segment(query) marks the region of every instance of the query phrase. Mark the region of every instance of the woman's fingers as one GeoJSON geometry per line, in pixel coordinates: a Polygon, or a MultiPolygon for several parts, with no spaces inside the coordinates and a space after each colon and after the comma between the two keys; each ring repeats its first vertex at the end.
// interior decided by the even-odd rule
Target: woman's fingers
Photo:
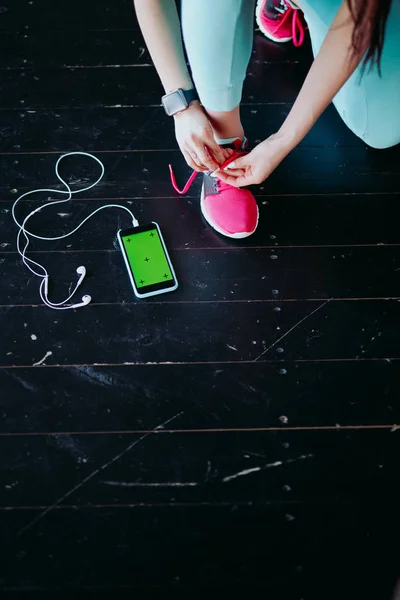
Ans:
{"type": "MultiPolygon", "coordinates": [[[[228,159],[231,157],[234,152],[232,148],[222,148],[216,143],[212,136],[207,136],[200,138],[192,138],[183,151],[188,164],[196,171],[214,171],[228,159]]],[[[242,167],[238,169],[230,170],[230,175],[237,176],[243,176],[245,171],[242,167]]]]}
{"type": "Polygon", "coordinates": [[[208,170],[202,163],[202,162],[198,156],[197,153],[192,150],[189,150],[187,151],[192,159],[192,162],[196,164],[197,170],[201,171],[208,170]]]}
{"type": "Polygon", "coordinates": [[[204,168],[208,170],[215,170],[219,165],[215,161],[207,149],[203,144],[203,142],[199,142],[194,144],[193,151],[197,154],[198,158],[196,162],[204,168]]]}
{"type": "Polygon", "coordinates": [[[181,149],[181,150],[188,165],[195,171],[200,172],[206,170],[200,166],[192,159],[191,154],[190,152],[183,149],[181,149]]]}
{"type": "Polygon", "coordinates": [[[236,169],[227,169],[219,170],[218,173],[222,172],[227,174],[227,175],[235,177],[241,177],[245,176],[246,172],[246,170],[242,168],[238,168],[236,169]]]}
{"type": "Polygon", "coordinates": [[[248,178],[244,176],[239,176],[237,177],[230,175],[225,171],[218,171],[216,176],[224,182],[235,187],[240,187],[250,185],[253,183],[250,178],[248,178]]]}
{"type": "Polygon", "coordinates": [[[223,149],[217,144],[212,136],[208,136],[205,141],[206,147],[213,158],[218,165],[221,165],[226,159],[225,153],[223,149]]]}

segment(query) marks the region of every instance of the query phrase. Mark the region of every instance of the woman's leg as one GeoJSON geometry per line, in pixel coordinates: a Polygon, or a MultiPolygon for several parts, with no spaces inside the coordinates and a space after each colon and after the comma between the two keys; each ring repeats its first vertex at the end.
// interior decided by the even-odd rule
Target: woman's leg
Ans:
{"type": "MultiPolygon", "coordinates": [[[[333,102],[340,115],[346,124],[352,131],[369,145],[375,148],[386,148],[400,143],[400,46],[399,42],[400,30],[400,5],[394,0],[387,24],[385,39],[381,62],[381,78],[375,64],[369,71],[369,64],[361,77],[361,64],[335,97],[333,102]]],[[[309,28],[314,56],[318,53],[327,32],[341,4],[341,0],[300,0],[299,4],[304,12],[309,28]]]]}
{"type": "Polygon", "coordinates": [[[182,26],[183,36],[193,78],[203,106],[208,114],[217,139],[224,139],[243,136],[243,129],[240,118],[239,106],[241,99],[243,83],[251,54],[253,40],[255,0],[182,0],[182,26]]]}
{"type": "MultiPolygon", "coordinates": [[[[255,0],[182,0],[182,31],[193,79],[202,104],[214,129],[214,135],[218,144],[227,144],[244,137],[239,108],[247,66],[251,55],[253,38],[255,0]]],[[[224,184],[217,178],[203,172],[203,183],[201,195],[201,210],[206,221],[218,232],[231,238],[245,238],[255,231],[258,221],[258,208],[254,197],[249,190],[241,189],[224,184]]]]}

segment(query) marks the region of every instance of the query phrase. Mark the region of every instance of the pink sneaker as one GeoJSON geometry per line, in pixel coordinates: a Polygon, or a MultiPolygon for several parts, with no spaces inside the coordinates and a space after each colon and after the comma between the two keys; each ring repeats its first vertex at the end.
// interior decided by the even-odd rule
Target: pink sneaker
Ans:
{"type": "Polygon", "coordinates": [[[302,45],[305,35],[305,28],[304,18],[300,9],[295,9],[285,0],[258,0],[256,10],[256,19],[261,32],[268,38],[276,42],[287,42],[293,39],[293,44],[297,47],[302,45]]]}
{"type": "MultiPolygon", "coordinates": [[[[230,186],[217,177],[213,177],[207,173],[203,173],[203,184],[201,194],[201,210],[204,217],[211,227],[221,234],[231,238],[244,238],[250,236],[257,228],[259,214],[257,204],[253,195],[249,190],[230,186]]],[[[198,174],[195,170],[182,190],[178,188],[171,165],[169,165],[172,185],[179,194],[186,194],[198,174]]],[[[233,146],[236,151],[221,167],[222,169],[243,153],[238,148],[242,146],[242,141],[239,139],[234,142],[233,146]]]]}

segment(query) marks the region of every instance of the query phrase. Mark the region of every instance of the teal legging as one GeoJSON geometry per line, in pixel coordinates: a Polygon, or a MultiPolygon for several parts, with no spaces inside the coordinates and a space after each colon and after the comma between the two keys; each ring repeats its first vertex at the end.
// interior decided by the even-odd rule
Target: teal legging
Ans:
{"type": "MultiPolygon", "coordinates": [[[[194,81],[202,103],[206,109],[217,111],[229,111],[240,103],[246,70],[251,55],[253,39],[255,0],[182,0],[182,31],[194,81]]],[[[343,120],[352,131],[369,145],[376,148],[386,148],[400,143],[400,2],[394,0],[388,20],[381,62],[381,78],[376,66],[366,70],[360,79],[361,67],[360,65],[332,101],[343,120]]],[[[318,53],[325,36],[341,5],[341,0],[303,0],[301,4],[309,28],[314,56],[318,53]]]]}

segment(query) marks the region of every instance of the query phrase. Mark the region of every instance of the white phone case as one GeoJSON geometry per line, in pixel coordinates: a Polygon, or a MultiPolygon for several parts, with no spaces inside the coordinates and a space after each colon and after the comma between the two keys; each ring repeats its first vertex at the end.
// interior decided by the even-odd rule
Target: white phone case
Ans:
{"type": "Polygon", "coordinates": [[[175,272],[172,265],[168,252],[166,248],[165,243],[158,224],[155,222],[150,222],[157,228],[160,239],[163,246],[164,252],[172,274],[175,281],[175,285],[167,288],[145,293],[140,293],[136,286],[130,266],[129,262],[127,258],[121,235],[121,230],[118,231],[117,236],[118,240],[131,283],[135,296],[139,298],[144,298],[165,293],[173,291],[178,288],[178,283],[175,272]]]}

